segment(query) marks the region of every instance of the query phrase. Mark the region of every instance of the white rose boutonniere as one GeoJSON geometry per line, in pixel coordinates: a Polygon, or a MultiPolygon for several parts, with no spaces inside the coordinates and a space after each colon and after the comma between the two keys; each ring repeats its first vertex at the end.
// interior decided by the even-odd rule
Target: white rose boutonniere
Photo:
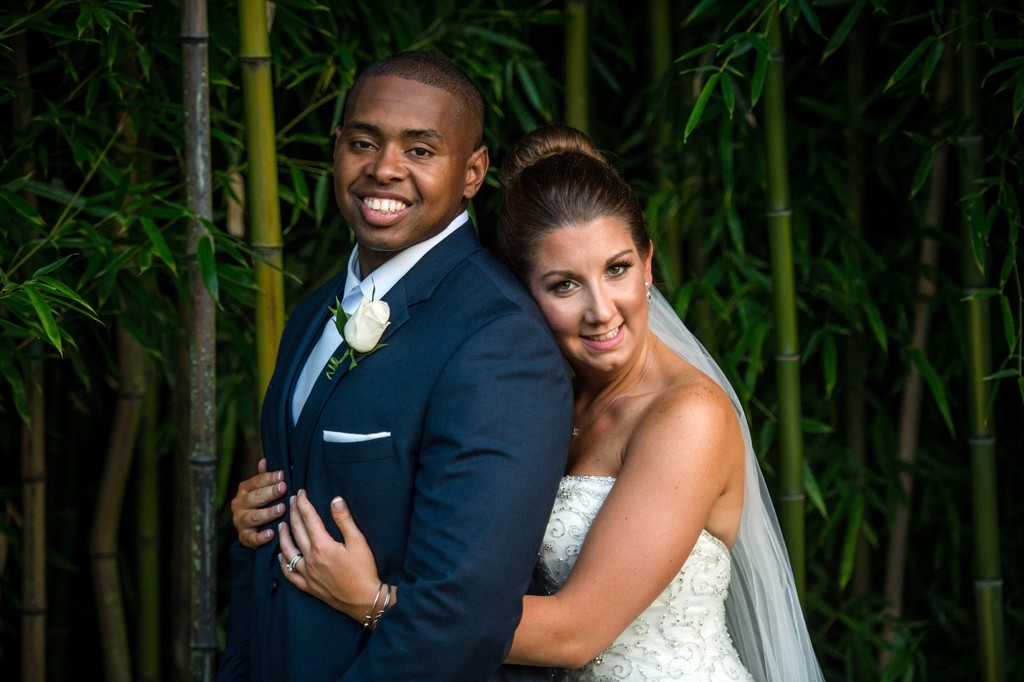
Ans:
{"type": "Polygon", "coordinates": [[[331,358],[328,362],[327,378],[332,379],[337,369],[347,358],[350,362],[349,371],[358,365],[358,360],[386,345],[378,342],[389,324],[390,308],[385,301],[376,301],[364,296],[355,312],[351,316],[344,312],[337,298],[335,307],[328,309],[334,314],[335,324],[348,346],[341,358],[331,358]]]}

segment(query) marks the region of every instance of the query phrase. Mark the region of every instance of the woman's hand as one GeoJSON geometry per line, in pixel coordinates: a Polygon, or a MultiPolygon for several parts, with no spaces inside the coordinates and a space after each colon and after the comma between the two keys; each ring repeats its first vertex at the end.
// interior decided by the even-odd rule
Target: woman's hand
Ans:
{"type": "Polygon", "coordinates": [[[373,603],[381,584],[372,552],[354,521],[348,507],[339,496],[331,501],[331,514],[345,541],[337,543],[329,533],[304,490],[291,499],[290,525],[283,522],[278,525],[281,551],[279,559],[284,576],[295,586],[358,621],[362,621],[373,603]],[[293,562],[297,552],[303,557],[293,562]]]}
{"type": "Polygon", "coordinates": [[[266,472],[266,459],[260,459],[258,466],[258,473],[240,483],[235,497],[231,500],[232,519],[241,543],[246,547],[255,548],[265,544],[274,537],[274,531],[269,528],[261,528],[284,515],[285,507],[283,503],[270,505],[273,501],[284,497],[287,488],[282,471],[266,472]]]}

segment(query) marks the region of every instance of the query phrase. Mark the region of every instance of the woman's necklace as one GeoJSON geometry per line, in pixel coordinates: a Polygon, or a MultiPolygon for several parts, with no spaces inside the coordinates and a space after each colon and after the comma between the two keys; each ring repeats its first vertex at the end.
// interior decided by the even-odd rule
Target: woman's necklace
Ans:
{"type": "Polygon", "coordinates": [[[628,396],[634,393],[642,384],[652,366],[656,348],[658,343],[658,339],[655,335],[655,340],[650,352],[643,372],[637,383],[630,389],[615,396],[595,415],[578,427],[574,425],[572,431],[572,437],[577,437],[584,428],[590,425],[606,412],[614,402],[620,398],[628,396]]]}

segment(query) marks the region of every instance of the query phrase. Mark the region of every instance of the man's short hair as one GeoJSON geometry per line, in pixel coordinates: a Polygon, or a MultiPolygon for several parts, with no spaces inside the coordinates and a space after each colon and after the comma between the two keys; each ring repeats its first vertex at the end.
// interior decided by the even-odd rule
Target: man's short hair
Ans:
{"type": "Polygon", "coordinates": [[[462,69],[444,55],[438,53],[425,51],[406,51],[394,54],[374,62],[359,73],[356,78],[351,92],[355,92],[363,80],[373,77],[391,76],[413,81],[444,90],[456,98],[468,120],[476,126],[474,149],[482,144],[485,105],[482,96],[477,88],[462,69]]]}

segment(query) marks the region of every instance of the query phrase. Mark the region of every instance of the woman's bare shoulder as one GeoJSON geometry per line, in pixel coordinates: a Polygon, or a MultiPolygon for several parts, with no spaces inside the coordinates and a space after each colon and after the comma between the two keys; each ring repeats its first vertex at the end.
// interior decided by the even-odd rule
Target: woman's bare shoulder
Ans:
{"type": "Polygon", "coordinates": [[[736,411],[726,392],[714,381],[685,361],[680,360],[668,369],[662,385],[637,421],[631,443],[648,452],[653,450],[694,455],[704,450],[709,457],[718,457],[723,449],[742,452],[742,438],[736,411]]]}

